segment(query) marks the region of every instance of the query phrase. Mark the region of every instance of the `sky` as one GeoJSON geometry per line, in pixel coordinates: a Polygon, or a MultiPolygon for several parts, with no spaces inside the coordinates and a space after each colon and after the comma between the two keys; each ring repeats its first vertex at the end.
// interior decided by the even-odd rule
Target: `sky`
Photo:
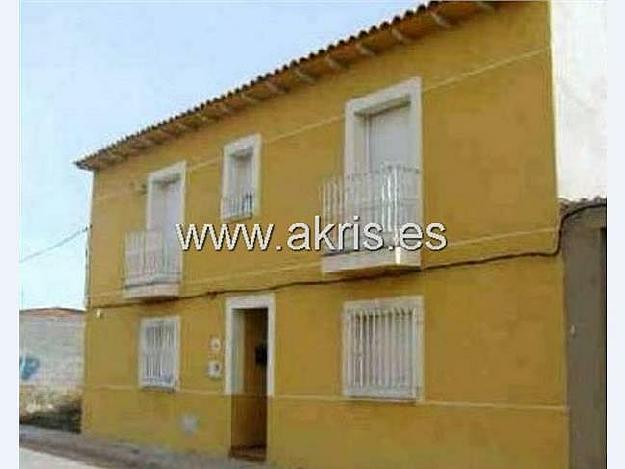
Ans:
{"type": "MultiPolygon", "coordinates": [[[[19,255],[22,259],[57,243],[88,224],[91,190],[91,174],[77,169],[72,163],[80,157],[125,135],[222,93],[282,64],[359,30],[379,22],[417,4],[416,0],[354,1],[348,2],[133,2],[122,1],[60,2],[21,2],[20,7],[20,209],[19,255]]],[[[60,247],[19,263],[20,308],[55,306],[83,308],[84,298],[86,236],[82,234],[60,247]]]]}

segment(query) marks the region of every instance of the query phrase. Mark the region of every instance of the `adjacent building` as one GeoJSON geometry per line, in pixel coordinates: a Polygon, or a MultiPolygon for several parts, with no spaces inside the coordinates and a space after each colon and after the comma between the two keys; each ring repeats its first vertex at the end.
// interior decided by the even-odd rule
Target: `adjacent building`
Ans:
{"type": "Polygon", "coordinates": [[[169,119],[143,129],[81,159],[76,165],[94,173],[88,285],[83,430],[88,434],[221,455],[256,455],[284,468],[595,468],[605,464],[605,144],[601,118],[605,109],[604,54],[601,43],[605,4],[586,2],[560,9],[551,2],[430,2],[331,45],[169,119]],[[329,222],[351,221],[353,217],[380,223],[390,250],[290,250],[285,246],[289,226],[297,221],[312,224],[316,215],[329,222]],[[175,223],[276,224],[269,249],[180,249],[175,223]],[[408,250],[394,245],[398,228],[407,221],[445,224],[448,246],[441,250],[408,250]]]}
{"type": "Polygon", "coordinates": [[[61,405],[80,401],[83,382],[84,335],[85,319],[84,311],[67,308],[37,308],[21,310],[19,314],[19,337],[20,415],[54,411],[61,405]]]}

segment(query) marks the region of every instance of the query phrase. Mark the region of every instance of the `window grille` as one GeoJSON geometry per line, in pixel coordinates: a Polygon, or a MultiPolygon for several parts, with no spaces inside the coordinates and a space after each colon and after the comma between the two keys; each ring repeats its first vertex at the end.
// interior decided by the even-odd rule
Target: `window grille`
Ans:
{"type": "Polygon", "coordinates": [[[154,387],[175,388],[178,377],[179,335],[179,321],[177,317],[168,317],[166,318],[156,318],[142,319],[140,329],[140,385],[146,387],[154,387]]]}
{"type": "Polygon", "coordinates": [[[392,398],[421,398],[423,373],[423,303],[421,297],[411,297],[351,302],[346,303],[343,316],[343,389],[345,395],[355,397],[392,398]]]}
{"type": "Polygon", "coordinates": [[[258,200],[259,196],[258,189],[259,180],[260,148],[261,143],[260,135],[252,135],[230,143],[224,147],[224,163],[221,204],[221,213],[222,219],[227,221],[252,217],[256,213],[259,207],[258,200]]]}

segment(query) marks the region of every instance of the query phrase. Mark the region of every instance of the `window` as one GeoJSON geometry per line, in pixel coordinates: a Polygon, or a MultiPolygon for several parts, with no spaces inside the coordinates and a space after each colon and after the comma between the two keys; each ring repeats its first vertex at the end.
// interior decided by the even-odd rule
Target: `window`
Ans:
{"type": "Polygon", "coordinates": [[[421,80],[417,77],[406,81],[363,97],[350,100],[346,105],[345,138],[345,166],[347,174],[369,173],[390,166],[396,166],[420,170],[421,159],[421,80]]]}
{"type": "Polygon", "coordinates": [[[421,297],[395,298],[349,302],[345,303],[343,318],[343,392],[346,396],[357,397],[388,398],[422,398],[423,362],[423,302],[421,297]]]}
{"type": "Polygon", "coordinates": [[[164,233],[168,238],[177,239],[176,234],[175,224],[183,222],[185,181],[186,162],[181,162],[150,174],[148,180],[148,191],[146,221],[147,229],[164,233]]]}
{"type": "Polygon", "coordinates": [[[236,141],[225,146],[224,151],[224,162],[221,210],[222,219],[228,220],[248,218],[257,213],[259,208],[259,181],[260,159],[260,148],[261,142],[260,135],[256,134],[236,141]]]}
{"type": "Polygon", "coordinates": [[[365,156],[368,160],[368,166],[373,171],[392,165],[411,167],[416,167],[415,156],[410,154],[410,106],[405,103],[398,106],[366,116],[366,145],[367,151],[365,156]]]}
{"type": "Polygon", "coordinates": [[[179,317],[165,317],[163,318],[156,318],[142,319],[140,325],[139,376],[140,386],[149,387],[175,388],[178,378],[179,334],[179,317]]]}
{"type": "Polygon", "coordinates": [[[134,289],[130,297],[147,296],[160,294],[173,295],[177,290],[182,268],[182,253],[179,244],[175,225],[184,221],[185,174],[186,163],[184,161],[154,172],[149,175],[147,187],[146,229],[126,233],[125,254],[125,274],[124,283],[126,288],[134,289]]]}
{"type": "MultiPolygon", "coordinates": [[[[395,244],[402,225],[409,222],[422,224],[421,170],[421,80],[417,77],[366,96],[350,100],[346,103],[345,138],[345,173],[338,189],[328,203],[331,210],[344,212],[333,215],[337,222],[351,221],[357,215],[362,229],[369,223],[381,224],[385,244],[395,244]]],[[[418,259],[419,253],[414,251],[413,256],[418,259]]],[[[347,245],[353,244],[348,238],[347,245]]]]}

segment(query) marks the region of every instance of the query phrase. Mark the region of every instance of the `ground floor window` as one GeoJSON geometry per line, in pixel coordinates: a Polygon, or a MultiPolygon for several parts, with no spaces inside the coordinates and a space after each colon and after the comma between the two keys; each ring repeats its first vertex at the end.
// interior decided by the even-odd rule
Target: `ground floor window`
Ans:
{"type": "Polygon", "coordinates": [[[422,394],[423,364],[423,297],[401,297],[349,302],[345,303],[343,317],[343,391],[345,395],[355,397],[392,398],[420,398],[422,394]]]}
{"type": "Polygon", "coordinates": [[[141,386],[150,387],[175,388],[178,378],[179,344],[179,319],[176,315],[167,317],[141,319],[140,330],[139,371],[139,381],[141,386]]]}

